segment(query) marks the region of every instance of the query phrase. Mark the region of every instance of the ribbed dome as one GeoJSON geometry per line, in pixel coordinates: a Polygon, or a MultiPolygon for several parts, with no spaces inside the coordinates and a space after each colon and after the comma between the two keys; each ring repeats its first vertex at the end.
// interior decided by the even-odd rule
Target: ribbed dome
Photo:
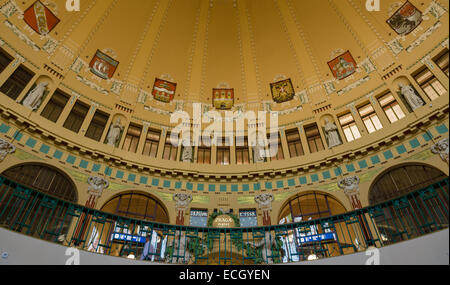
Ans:
{"type": "MultiPolygon", "coordinates": [[[[367,12],[365,1],[349,0],[342,1],[320,0],[311,1],[239,0],[182,1],[136,0],[81,0],[82,12],[68,12],[62,4],[44,0],[45,7],[54,14],[56,25],[50,29],[48,35],[37,40],[47,42],[44,46],[48,54],[48,62],[76,84],[68,84],[76,90],[77,85],[92,87],[84,94],[95,100],[104,102],[104,96],[95,93],[92,89],[104,94],[114,93],[121,102],[136,109],[136,105],[143,104],[150,110],[174,111],[175,104],[163,104],[173,99],[188,108],[188,103],[199,102],[213,106],[213,89],[229,91],[223,95],[230,102],[222,106],[221,100],[216,107],[225,108],[240,106],[249,109],[270,109],[287,112],[299,110],[301,105],[308,103],[312,109],[330,104],[337,105],[340,100],[337,94],[341,95],[364,83],[368,91],[381,84],[384,73],[398,65],[399,32],[405,34],[411,32],[420,24],[420,30],[432,25],[432,20],[422,24],[423,4],[415,6],[394,1],[381,1],[381,12],[367,12]],[[395,29],[395,22],[386,21],[391,17],[399,16],[404,10],[417,15],[417,21],[401,29],[395,29]],[[89,65],[95,65],[96,55],[112,63],[107,76],[94,75],[89,65]],[[155,99],[152,93],[155,87],[164,88],[175,93],[155,99]],[[283,87],[270,85],[280,81],[287,84],[283,87]]],[[[17,2],[20,9],[25,11],[33,6],[34,0],[17,2]]],[[[27,30],[34,27],[32,22],[28,27],[20,20],[18,27],[27,30]]],[[[402,41],[400,46],[407,47],[410,43],[402,41]]],[[[36,33],[28,33],[33,39],[37,37],[36,33]]]]}

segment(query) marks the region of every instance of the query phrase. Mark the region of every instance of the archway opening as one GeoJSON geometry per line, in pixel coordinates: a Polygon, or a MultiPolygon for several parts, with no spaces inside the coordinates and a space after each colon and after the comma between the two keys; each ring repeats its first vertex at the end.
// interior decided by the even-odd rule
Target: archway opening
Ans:
{"type": "Polygon", "coordinates": [[[449,216],[449,189],[448,180],[444,180],[448,176],[436,168],[422,164],[404,164],[393,167],[384,172],[375,180],[369,191],[369,203],[373,207],[370,213],[371,217],[376,224],[378,237],[381,241],[385,245],[413,238],[442,229],[448,228],[449,216]]]}
{"type": "Polygon", "coordinates": [[[94,222],[88,235],[89,239],[87,245],[88,251],[103,253],[108,250],[111,255],[136,259],[142,259],[154,261],[164,261],[167,238],[164,225],[169,223],[169,216],[166,208],[161,201],[147,193],[134,191],[120,193],[107,202],[101,207],[101,211],[115,215],[112,219],[107,218],[106,221],[98,222],[94,222]]]}
{"type": "Polygon", "coordinates": [[[281,239],[283,243],[283,262],[295,262],[340,255],[354,252],[358,250],[358,244],[364,240],[362,230],[355,224],[348,224],[344,218],[339,217],[339,215],[347,212],[344,206],[335,198],[331,195],[319,192],[310,192],[298,194],[290,198],[281,209],[279,217],[279,224],[287,224],[287,228],[281,239]]]}
{"type": "Polygon", "coordinates": [[[13,230],[46,240],[56,242],[59,237],[67,235],[73,216],[73,204],[77,203],[77,190],[71,179],[61,171],[56,168],[49,165],[34,163],[28,163],[11,167],[2,173],[4,179],[0,188],[0,224],[13,230]]]}

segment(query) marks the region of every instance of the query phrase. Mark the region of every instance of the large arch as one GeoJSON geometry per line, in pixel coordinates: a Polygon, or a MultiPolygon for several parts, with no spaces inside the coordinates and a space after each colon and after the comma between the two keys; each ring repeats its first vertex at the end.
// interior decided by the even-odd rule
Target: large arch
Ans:
{"type": "Polygon", "coordinates": [[[312,258],[337,256],[337,255],[356,252],[358,247],[354,244],[364,241],[363,233],[357,228],[348,225],[344,219],[338,215],[348,212],[341,201],[330,194],[320,191],[305,191],[292,196],[285,201],[278,214],[278,219],[280,224],[288,224],[286,234],[282,237],[283,249],[284,253],[283,262],[295,262],[308,260],[312,258]],[[319,241],[312,239],[323,235],[327,236],[319,241]],[[339,216],[332,220],[332,216],[339,216]],[[300,222],[300,224],[294,224],[300,222]]]}
{"type": "Polygon", "coordinates": [[[166,224],[169,224],[170,220],[168,209],[162,201],[153,195],[143,191],[135,190],[130,190],[121,192],[115,195],[102,205],[101,211],[111,213],[119,216],[123,216],[136,219],[166,224]],[[130,208],[135,209],[134,212],[130,212],[130,208]],[[144,201],[148,203],[143,204],[144,201]],[[149,204],[153,202],[155,204],[149,204]]]}
{"type": "MultiPolygon", "coordinates": [[[[304,221],[310,219],[308,218],[315,219],[345,213],[347,210],[342,202],[331,194],[321,191],[307,191],[298,193],[286,199],[281,206],[277,217],[277,221],[279,222],[288,215],[284,215],[288,209],[293,218],[289,221],[286,218],[286,222],[295,222],[295,217],[299,217],[302,216],[301,220],[297,218],[297,221],[304,221]],[[307,196],[316,201],[316,205],[317,211],[302,210],[300,205],[300,207],[292,207],[292,201],[296,200],[300,203],[300,197],[307,198],[307,196]],[[332,201],[335,207],[333,211],[332,205],[328,205],[326,209],[321,207],[320,202],[328,202],[332,201]],[[320,201],[322,197],[324,201],[320,201]],[[298,212],[301,215],[297,215],[298,212]]],[[[301,199],[306,200],[308,199],[301,199]]]]}
{"type": "Polygon", "coordinates": [[[1,175],[4,180],[0,188],[0,224],[13,230],[24,233],[50,241],[56,242],[59,237],[67,234],[73,217],[73,209],[72,205],[77,203],[78,199],[78,193],[75,184],[69,176],[59,169],[53,166],[47,164],[35,162],[28,162],[15,165],[5,170],[1,175]]]}
{"type": "Polygon", "coordinates": [[[26,162],[28,163],[23,163],[12,166],[2,172],[2,176],[3,176],[17,183],[39,191],[51,196],[73,203],[78,203],[78,192],[74,182],[69,175],[62,170],[52,165],[39,162],[26,162]]]}
{"type": "Polygon", "coordinates": [[[140,257],[144,248],[145,238],[149,236],[151,243],[150,250],[153,254],[150,258],[155,261],[161,261],[166,247],[167,238],[164,234],[164,224],[170,224],[169,212],[163,202],[155,196],[143,191],[133,190],[118,193],[108,200],[101,206],[100,211],[104,213],[108,213],[121,217],[109,220],[105,223],[93,223],[88,234],[89,238],[88,243],[88,250],[102,253],[108,250],[110,255],[126,257],[129,256],[140,257]],[[121,220],[127,220],[126,217],[134,221],[122,223],[121,220]],[[133,236],[133,240],[129,239],[133,236]]]}
{"type": "Polygon", "coordinates": [[[399,197],[428,186],[447,177],[447,175],[436,167],[422,163],[410,162],[412,163],[404,163],[393,166],[385,170],[374,179],[369,189],[368,196],[369,205],[372,206],[399,197]]]}
{"type": "Polygon", "coordinates": [[[449,189],[448,180],[443,180],[449,176],[433,166],[422,163],[410,162],[396,165],[387,169],[378,175],[373,181],[369,189],[368,198],[372,210],[370,214],[378,230],[378,237],[385,245],[412,238],[443,229],[448,227],[449,220],[448,216],[449,208],[449,189]]]}

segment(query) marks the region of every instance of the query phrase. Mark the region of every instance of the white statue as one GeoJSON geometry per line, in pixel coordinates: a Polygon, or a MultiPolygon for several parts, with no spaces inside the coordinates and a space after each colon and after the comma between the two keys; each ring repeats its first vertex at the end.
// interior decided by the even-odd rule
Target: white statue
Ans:
{"type": "Polygon", "coordinates": [[[421,98],[417,95],[413,87],[409,85],[399,84],[399,85],[401,92],[404,96],[413,111],[420,107],[425,105],[425,104],[421,98]]]}
{"type": "Polygon", "coordinates": [[[273,194],[272,194],[264,193],[266,194],[261,194],[255,197],[255,201],[259,206],[260,209],[264,211],[268,211],[272,210],[272,202],[274,201],[274,197],[273,194]]]}
{"type": "Polygon", "coordinates": [[[0,138],[0,162],[1,162],[5,159],[7,155],[15,152],[16,148],[13,144],[0,138]]]}
{"type": "Polygon", "coordinates": [[[37,110],[40,106],[42,102],[42,98],[45,92],[48,85],[48,82],[41,82],[33,89],[23,101],[23,105],[28,108],[33,110],[37,110]]]}
{"type": "Polygon", "coordinates": [[[193,155],[192,144],[186,140],[184,140],[182,146],[183,144],[182,161],[185,162],[192,162],[193,158],[193,155]]]}
{"type": "Polygon", "coordinates": [[[262,247],[262,255],[263,259],[266,263],[267,264],[273,264],[274,262],[272,256],[272,246],[276,246],[276,240],[274,235],[267,231],[266,233],[265,231],[265,237],[259,242],[250,242],[246,243],[249,244],[257,248],[262,247]]]}
{"type": "Polygon", "coordinates": [[[107,144],[115,147],[120,137],[120,135],[124,128],[121,124],[121,119],[119,118],[117,118],[116,122],[111,125],[110,128],[109,132],[107,136],[107,144]]]}
{"type": "Polygon", "coordinates": [[[431,147],[431,151],[435,154],[439,154],[443,161],[444,160],[448,165],[449,163],[449,138],[446,138],[438,142],[431,147]]]}
{"type": "Polygon", "coordinates": [[[255,146],[254,146],[252,150],[253,150],[253,159],[255,163],[260,163],[265,161],[265,150],[264,146],[257,142],[255,146]]]}
{"type": "Polygon", "coordinates": [[[109,182],[105,179],[101,177],[93,176],[92,176],[88,178],[88,183],[89,185],[88,190],[88,194],[92,195],[93,196],[100,197],[102,194],[103,190],[108,188],[109,186],[109,182]]]}
{"type": "Polygon", "coordinates": [[[325,120],[324,131],[325,129],[325,134],[328,140],[329,148],[333,148],[334,147],[342,144],[338,133],[338,129],[336,125],[335,124],[331,122],[326,118],[325,120]]]}

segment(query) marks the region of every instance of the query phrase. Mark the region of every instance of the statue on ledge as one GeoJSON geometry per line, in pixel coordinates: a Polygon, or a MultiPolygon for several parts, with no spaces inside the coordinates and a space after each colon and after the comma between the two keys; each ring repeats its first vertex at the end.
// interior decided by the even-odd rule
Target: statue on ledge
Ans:
{"type": "Polygon", "coordinates": [[[33,110],[37,110],[40,106],[42,102],[42,96],[43,98],[45,92],[48,85],[48,82],[42,82],[37,85],[28,95],[23,102],[23,105],[28,108],[33,110]]]}

